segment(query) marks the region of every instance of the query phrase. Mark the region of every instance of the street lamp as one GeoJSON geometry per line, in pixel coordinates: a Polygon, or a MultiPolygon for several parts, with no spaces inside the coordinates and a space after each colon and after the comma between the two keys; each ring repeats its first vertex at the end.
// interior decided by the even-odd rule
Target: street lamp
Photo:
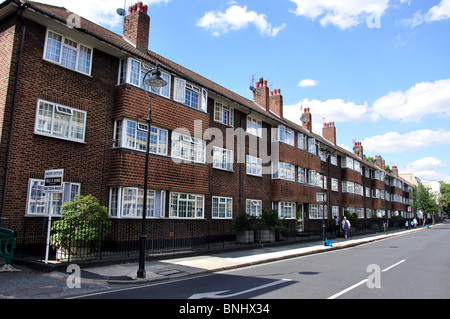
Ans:
{"type": "MultiPolygon", "coordinates": [[[[137,272],[137,278],[146,278],[145,263],[146,230],[147,201],[148,168],[149,156],[150,139],[151,127],[151,101],[150,96],[144,84],[144,90],[147,96],[149,103],[148,118],[146,119],[147,123],[146,157],[145,161],[144,184],[143,204],[142,215],[142,229],[140,237],[139,264],[139,268],[137,272]]],[[[143,82],[151,88],[160,88],[166,86],[167,82],[161,78],[161,73],[159,70],[157,65],[155,69],[151,69],[143,76],[143,82]],[[150,78],[146,79],[149,74],[151,74],[150,78]]]]}
{"type": "MultiPolygon", "coordinates": [[[[322,162],[322,190],[323,192],[322,197],[322,201],[324,205],[326,204],[327,210],[326,213],[328,217],[329,201],[329,197],[325,189],[325,171],[323,165],[323,160],[322,162]],[[328,203],[326,203],[326,197],[328,199],[328,203]]],[[[331,154],[331,153],[327,148],[323,148],[319,150],[321,155],[328,164],[328,175],[330,174],[330,170],[328,158],[331,154]]],[[[322,213],[322,235],[323,245],[326,246],[325,231],[326,227],[325,222],[325,206],[324,208],[323,206],[322,213]]],[[[329,187],[327,182],[327,188],[329,187]]]]}

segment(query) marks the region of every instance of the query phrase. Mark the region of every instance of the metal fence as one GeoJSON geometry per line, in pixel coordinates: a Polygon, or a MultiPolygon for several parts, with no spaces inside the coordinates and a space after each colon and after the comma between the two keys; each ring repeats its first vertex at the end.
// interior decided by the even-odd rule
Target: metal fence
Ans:
{"type": "MultiPolygon", "coordinates": [[[[113,221],[107,224],[101,223],[78,225],[56,221],[52,221],[48,232],[49,223],[46,219],[40,220],[27,220],[17,235],[17,243],[16,256],[20,258],[30,258],[39,260],[72,261],[82,259],[103,259],[111,257],[125,259],[135,259],[139,254],[141,227],[141,222],[137,220],[113,221]]],[[[232,228],[232,220],[146,220],[146,256],[152,256],[167,255],[192,251],[219,249],[237,245],[236,238],[232,228]]]]}
{"type": "MultiPolygon", "coordinates": [[[[41,218],[39,219],[25,219],[21,226],[16,229],[17,237],[17,245],[14,256],[21,259],[45,260],[67,262],[78,260],[119,259],[124,261],[136,259],[139,255],[141,228],[141,220],[112,220],[109,225],[104,224],[78,225],[62,224],[52,220],[48,233],[48,219],[41,218]],[[91,229],[97,229],[96,233],[91,229]]],[[[187,252],[196,252],[232,248],[243,245],[237,243],[232,220],[154,220],[148,219],[146,223],[146,256],[160,256],[177,254],[187,252]]],[[[292,231],[289,236],[283,238],[284,242],[300,241],[322,236],[321,222],[314,230],[303,233],[292,231]]],[[[359,233],[363,233],[383,230],[383,222],[377,219],[369,220],[359,220],[359,225],[353,230],[359,233]]],[[[326,236],[332,238],[336,234],[331,222],[326,226],[326,236]]],[[[390,229],[403,227],[404,221],[390,222],[390,229]]]]}

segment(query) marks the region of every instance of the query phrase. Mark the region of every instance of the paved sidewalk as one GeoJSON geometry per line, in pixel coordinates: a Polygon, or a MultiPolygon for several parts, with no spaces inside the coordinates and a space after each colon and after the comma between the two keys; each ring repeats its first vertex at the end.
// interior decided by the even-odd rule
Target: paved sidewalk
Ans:
{"type": "MultiPolygon", "coordinates": [[[[391,237],[403,235],[418,231],[426,231],[426,228],[418,228],[413,230],[400,230],[390,231],[387,236],[383,233],[358,235],[348,239],[340,238],[331,239],[332,247],[323,246],[322,240],[274,246],[264,246],[245,250],[231,251],[213,254],[146,262],[146,279],[137,279],[138,262],[131,263],[81,269],[81,285],[88,290],[95,291],[100,286],[148,283],[231,269],[273,261],[348,248],[391,237]]],[[[66,298],[70,293],[66,282],[72,274],[71,272],[57,271],[46,273],[41,272],[17,265],[6,267],[0,264],[0,299],[66,298]]]]}
{"type": "Polygon", "coordinates": [[[253,249],[219,253],[219,254],[197,256],[193,257],[177,258],[159,261],[148,261],[145,266],[146,274],[146,278],[142,279],[136,278],[138,267],[138,263],[132,263],[92,268],[88,268],[82,271],[82,276],[83,280],[87,280],[104,281],[110,284],[128,284],[145,283],[182,277],[231,269],[289,258],[298,257],[307,255],[352,247],[387,238],[406,234],[417,231],[425,230],[427,228],[417,228],[409,230],[398,230],[390,232],[386,235],[383,233],[369,234],[352,237],[347,239],[341,238],[336,238],[332,240],[332,247],[324,246],[321,240],[307,243],[289,244],[280,246],[264,247],[253,249]]]}

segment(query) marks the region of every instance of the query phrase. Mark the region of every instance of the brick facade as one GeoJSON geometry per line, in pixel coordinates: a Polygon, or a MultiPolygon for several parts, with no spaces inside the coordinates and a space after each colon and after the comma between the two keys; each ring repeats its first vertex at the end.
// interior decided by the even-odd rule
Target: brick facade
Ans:
{"type": "MultiPolygon", "coordinates": [[[[149,51],[144,53],[148,45],[149,18],[145,10],[132,10],[126,18],[125,33],[127,40],[83,19],[84,32],[64,27],[62,22],[67,13],[58,7],[35,4],[40,12],[26,11],[26,31],[17,95],[14,124],[10,125],[11,111],[22,26],[21,18],[17,12],[6,14],[2,17],[1,12],[19,6],[19,2],[10,0],[0,7],[0,118],[1,178],[0,191],[4,188],[3,176],[7,163],[5,157],[9,130],[13,129],[6,194],[3,204],[2,223],[14,226],[19,232],[25,230],[25,224],[47,217],[26,214],[30,179],[43,179],[44,170],[64,168],[64,182],[81,184],[81,194],[93,194],[105,207],[110,205],[111,188],[143,188],[145,152],[119,145],[115,139],[115,121],[126,119],[144,124],[148,113],[149,103],[144,90],[130,83],[118,84],[122,59],[131,58],[149,65],[159,64],[162,71],[170,75],[170,90],[168,98],[150,92],[152,111],[152,125],[167,131],[167,154],[150,154],[148,187],[152,190],[166,191],[165,208],[160,222],[169,219],[170,193],[177,192],[204,196],[204,215],[197,223],[212,219],[213,196],[232,198],[233,216],[246,209],[246,199],[261,200],[263,209],[271,209],[274,202],[294,202],[298,211],[302,206],[304,230],[321,229],[320,221],[308,218],[309,204],[316,204],[316,193],[322,192],[321,186],[300,183],[297,176],[299,167],[325,174],[329,190],[332,178],[338,180],[338,191],[330,191],[329,206],[338,206],[341,218],[345,207],[406,212],[409,205],[342,192],[342,181],[357,183],[370,189],[379,189],[409,199],[409,193],[398,187],[388,186],[382,181],[365,177],[364,171],[384,171],[384,167],[363,162],[360,157],[336,146],[336,128],[331,123],[324,128],[324,138],[312,133],[311,113],[305,108],[303,127],[283,119],[283,99],[280,89],[270,92],[262,77],[254,91],[254,101],[249,101],[188,70],[149,51]],[[199,132],[207,143],[206,153],[211,152],[215,137],[207,134],[214,129],[225,137],[232,130],[234,134],[233,161],[232,170],[214,169],[212,161],[179,163],[171,157],[174,130],[184,128],[193,136],[199,132]],[[35,132],[38,101],[53,103],[86,112],[85,138],[83,143],[41,135],[35,132]],[[81,43],[87,42],[92,48],[92,65],[89,76],[44,59],[47,30],[53,30],[65,37],[73,37],[81,43]],[[199,100],[203,100],[203,92],[208,92],[207,109],[194,109],[175,100],[176,78],[181,78],[200,89],[199,100]],[[318,145],[332,149],[337,160],[335,165],[321,160],[319,156],[299,147],[298,132],[315,139],[318,145]],[[272,179],[271,164],[267,157],[278,155],[278,161],[295,166],[295,180],[272,179]],[[274,155],[272,129],[282,125],[295,132],[294,145],[275,141],[279,153],[274,155]],[[264,175],[258,176],[247,174],[245,155],[256,154],[263,158],[264,175]],[[221,123],[215,118],[217,101],[231,108],[233,126],[221,123]],[[247,116],[258,118],[265,133],[260,137],[247,133],[247,116]],[[343,158],[361,159],[362,171],[340,167],[343,158]],[[147,32],[141,37],[137,31],[144,28],[147,32]],[[236,143],[242,136],[244,145],[236,143]]],[[[134,222],[133,231],[139,230],[138,221],[118,217],[114,222],[114,234],[119,241],[123,236],[124,229],[134,222]]],[[[294,229],[298,218],[293,215],[289,222],[294,229]]],[[[389,179],[400,179],[396,176],[388,174],[389,179]]],[[[185,223],[197,222],[194,218],[185,223]]],[[[182,219],[177,221],[180,225],[184,223],[182,219]]],[[[332,217],[330,207],[328,219],[332,217]]],[[[205,158],[212,158],[210,153],[205,158]]]]}

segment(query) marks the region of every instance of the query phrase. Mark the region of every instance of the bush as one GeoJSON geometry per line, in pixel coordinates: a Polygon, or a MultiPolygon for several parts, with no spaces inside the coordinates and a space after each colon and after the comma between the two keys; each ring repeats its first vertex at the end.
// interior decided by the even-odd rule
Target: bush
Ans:
{"type": "Polygon", "coordinates": [[[275,232],[276,235],[280,235],[287,236],[289,232],[288,224],[286,220],[284,219],[280,219],[277,210],[269,210],[267,211],[263,210],[262,214],[259,220],[260,221],[259,226],[260,224],[259,229],[268,229],[274,232],[275,232]]]}
{"type": "Polygon", "coordinates": [[[85,196],[77,195],[72,202],[67,202],[62,205],[62,211],[61,218],[53,224],[52,228],[51,243],[52,247],[57,248],[61,248],[67,250],[75,246],[79,246],[88,247],[95,250],[99,248],[102,242],[110,232],[111,223],[109,221],[106,207],[100,205],[98,201],[94,196],[90,195],[85,196]]]}
{"type": "Polygon", "coordinates": [[[257,227],[257,217],[251,215],[245,212],[241,212],[234,221],[233,224],[234,229],[238,232],[250,230],[255,230],[257,227]]]}

